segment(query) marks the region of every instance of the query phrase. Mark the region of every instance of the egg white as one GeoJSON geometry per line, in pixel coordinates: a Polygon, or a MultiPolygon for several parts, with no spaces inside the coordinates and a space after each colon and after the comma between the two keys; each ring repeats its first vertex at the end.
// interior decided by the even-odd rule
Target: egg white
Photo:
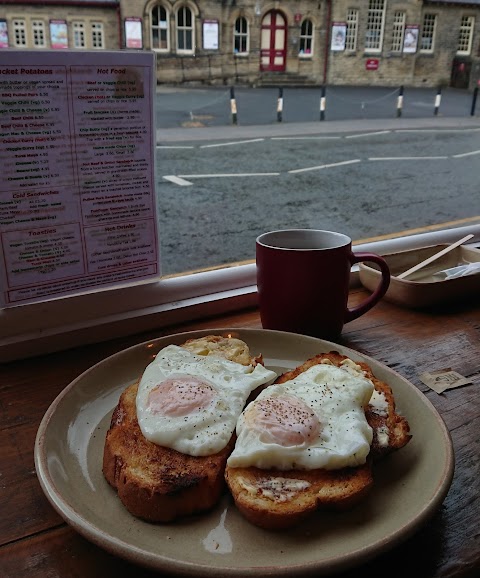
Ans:
{"type": "Polygon", "coordinates": [[[312,367],[295,378],[282,384],[275,384],[268,387],[246,408],[239,418],[236,431],[238,436],[235,447],[227,462],[230,467],[257,467],[263,469],[289,470],[294,469],[335,469],[358,466],[364,463],[369,452],[373,436],[372,429],[366,420],[364,410],[372,395],[374,388],[373,383],[360,372],[353,371],[351,367],[339,367],[321,363],[312,367]],[[256,403],[265,398],[284,394],[296,396],[305,402],[313,411],[320,421],[321,429],[316,439],[301,444],[284,446],[270,441],[266,442],[262,440],[262,429],[245,416],[256,403]]]}
{"type": "Polygon", "coordinates": [[[226,446],[235,430],[237,420],[251,392],[259,386],[271,382],[277,375],[260,364],[254,366],[245,366],[215,355],[197,355],[179,346],[169,345],[160,351],[153,362],[147,367],[141,378],[136,399],[137,418],[141,430],[145,438],[159,445],[171,448],[188,455],[195,456],[211,455],[220,451],[226,446]],[[216,393],[214,398],[207,406],[186,415],[179,416],[163,415],[149,408],[148,397],[153,389],[167,378],[181,375],[193,376],[203,380],[214,388],[216,393]]]}

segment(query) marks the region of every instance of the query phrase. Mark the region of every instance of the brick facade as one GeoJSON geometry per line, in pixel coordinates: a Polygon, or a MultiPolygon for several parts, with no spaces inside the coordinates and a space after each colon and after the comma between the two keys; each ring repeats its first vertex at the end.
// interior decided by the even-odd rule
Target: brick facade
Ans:
{"type": "Polygon", "coordinates": [[[91,23],[101,21],[104,27],[104,48],[113,49],[125,46],[124,18],[140,18],[143,35],[143,49],[154,49],[157,55],[157,81],[164,84],[261,85],[335,85],[420,86],[431,87],[451,85],[471,89],[480,81],[480,0],[285,0],[281,1],[253,0],[109,0],[67,2],[63,5],[48,6],[48,2],[5,2],[0,0],[0,19],[7,19],[11,46],[13,18],[27,19],[27,30],[34,18],[65,19],[69,25],[69,46],[72,47],[72,22],[82,19],[89,35],[91,23]],[[337,50],[333,49],[332,36],[337,26],[348,34],[346,44],[337,50]],[[416,48],[409,52],[404,49],[405,36],[410,28],[418,35],[416,48]],[[219,43],[210,47],[206,46],[208,28],[212,22],[214,27],[218,24],[218,35],[209,36],[219,43]],[[462,28],[464,47],[459,53],[459,37],[462,28]],[[244,31],[244,46],[238,38],[244,31]]]}

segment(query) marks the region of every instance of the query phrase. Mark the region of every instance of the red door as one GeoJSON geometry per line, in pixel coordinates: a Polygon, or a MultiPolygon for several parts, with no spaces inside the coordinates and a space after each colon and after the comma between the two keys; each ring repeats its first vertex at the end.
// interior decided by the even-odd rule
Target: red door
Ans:
{"type": "Polygon", "coordinates": [[[260,69],[264,71],[284,71],[286,67],[287,26],[285,18],[282,13],[276,10],[273,10],[264,15],[261,26],[261,58],[260,69]]]}

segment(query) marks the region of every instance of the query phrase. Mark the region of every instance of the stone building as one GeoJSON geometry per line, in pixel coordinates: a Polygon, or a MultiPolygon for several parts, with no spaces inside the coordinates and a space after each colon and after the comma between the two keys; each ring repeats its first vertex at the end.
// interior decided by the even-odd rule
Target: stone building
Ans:
{"type": "Polygon", "coordinates": [[[449,86],[473,89],[480,80],[480,0],[135,0],[85,0],[65,1],[60,5],[57,0],[0,0],[0,35],[2,28],[8,33],[8,46],[23,48],[50,48],[52,25],[64,26],[69,48],[112,49],[119,48],[154,50],[157,56],[157,79],[159,83],[228,85],[243,84],[262,86],[312,85],[449,86]]]}

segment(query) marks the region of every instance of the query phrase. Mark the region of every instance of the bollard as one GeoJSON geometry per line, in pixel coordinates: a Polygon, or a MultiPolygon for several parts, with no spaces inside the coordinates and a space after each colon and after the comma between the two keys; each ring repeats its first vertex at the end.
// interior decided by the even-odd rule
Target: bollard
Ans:
{"type": "Polygon", "coordinates": [[[237,110],[235,96],[233,87],[231,87],[230,92],[230,103],[232,120],[232,124],[237,125],[237,110]]]}
{"type": "Polygon", "coordinates": [[[402,113],[403,101],[403,95],[404,89],[403,84],[401,87],[400,85],[399,94],[397,100],[397,112],[396,116],[399,117],[401,117],[402,113]]]}
{"type": "Polygon", "coordinates": [[[283,88],[279,88],[279,94],[277,102],[277,120],[278,122],[282,122],[283,104],[283,88]]]}
{"type": "Polygon", "coordinates": [[[437,116],[439,111],[441,100],[441,94],[442,90],[441,87],[438,87],[438,88],[435,100],[435,104],[434,115],[437,116]]]}
{"type": "Polygon", "coordinates": [[[326,101],[326,97],[325,95],[326,91],[325,86],[322,86],[320,104],[320,121],[326,120],[325,119],[326,101]]]}
{"type": "Polygon", "coordinates": [[[478,91],[479,89],[477,85],[474,89],[473,94],[472,104],[471,109],[471,116],[474,116],[475,114],[476,103],[478,94],[478,91]]]}

